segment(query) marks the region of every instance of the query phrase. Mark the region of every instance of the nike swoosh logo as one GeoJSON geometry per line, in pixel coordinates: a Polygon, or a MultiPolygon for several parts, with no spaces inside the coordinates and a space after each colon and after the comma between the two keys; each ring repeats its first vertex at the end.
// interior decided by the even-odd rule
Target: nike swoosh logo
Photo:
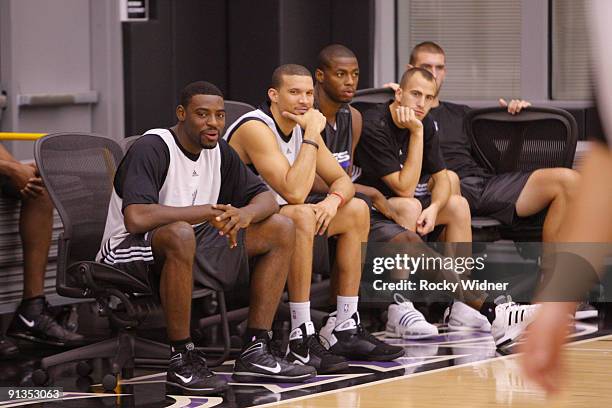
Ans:
{"type": "Polygon", "coordinates": [[[310,358],[310,354],[308,353],[306,357],[302,357],[302,356],[294,352],[291,353],[300,361],[304,364],[306,364],[309,362],[310,358]]]}
{"type": "Polygon", "coordinates": [[[175,374],[177,377],[181,379],[184,383],[188,383],[192,380],[193,376],[194,375],[192,375],[188,377],[184,377],[179,374],[175,374]]]}
{"type": "Polygon", "coordinates": [[[255,363],[251,363],[255,366],[265,370],[269,372],[277,374],[278,373],[280,373],[281,369],[280,364],[277,362],[275,367],[271,367],[260,365],[255,363]]]}
{"type": "Polygon", "coordinates": [[[23,315],[19,314],[20,319],[29,327],[31,328],[34,327],[34,321],[31,321],[25,318],[23,315]]]}

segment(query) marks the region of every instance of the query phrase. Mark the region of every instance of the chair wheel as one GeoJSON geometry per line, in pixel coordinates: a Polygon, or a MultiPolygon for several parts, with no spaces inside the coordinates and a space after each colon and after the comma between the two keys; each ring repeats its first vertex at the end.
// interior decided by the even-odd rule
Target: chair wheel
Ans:
{"type": "Polygon", "coordinates": [[[77,365],[76,368],[77,374],[81,377],[87,377],[92,371],[93,370],[91,366],[88,362],[84,361],[80,361],[77,365]]]}
{"type": "Polygon", "coordinates": [[[106,391],[112,391],[116,388],[117,384],[117,379],[116,375],[108,374],[103,377],[102,383],[103,387],[106,391]]]}
{"type": "Polygon", "coordinates": [[[76,384],[77,390],[80,392],[90,392],[93,384],[93,381],[91,377],[87,376],[77,377],[76,384]]]}
{"type": "Polygon", "coordinates": [[[41,386],[45,385],[48,383],[49,379],[48,373],[43,369],[38,369],[33,372],[32,377],[32,381],[34,385],[41,386]]]}

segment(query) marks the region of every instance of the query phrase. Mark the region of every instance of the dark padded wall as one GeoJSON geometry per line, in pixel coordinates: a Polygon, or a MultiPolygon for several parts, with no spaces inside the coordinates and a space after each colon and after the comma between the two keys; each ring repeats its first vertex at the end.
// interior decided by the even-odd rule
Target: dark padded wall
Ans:
{"type": "Polygon", "coordinates": [[[183,86],[192,81],[203,79],[213,82],[223,90],[227,91],[226,31],[225,16],[226,11],[225,0],[155,0],[150,6],[155,17],[148,22],[123,24],[124,52],[124,71],[126,136],[137,134],[151,128],[169,126],[175,123],[175,110],[178,93],[183,86]]]}
{"type": "Polygon", "coordinates": [[[188,82],[200,79],[209,80],[220,87],[228,99],[243,101],[256,105],[264,101],[273,69],[282,63],[299,63],[314,71],[318,50],[332,42],[340,42],[353,50],[359,59],[361,71],[359,88],[371,87],[373,80],[374,0],[179,0],[151,0],[152,13],[155,17],[151,21],[142,23],[125,23],[123,29],[124,51],[126,135],[138,134],[151,127],[172,125],[175,121],[174,110],[178,90],[188,82]]]}
{"type": "Polygon", "coordinates": [[[278,15],[279,3],[284,0],[266,0],[262,1],[242,0],[233,0],[228,2],[228,35],[229,39],[228,54],[229,99],[241,101],[256,105],[263,101],[272,71],[278,64],[280,53],[278,45],[280,32],[278,15]]]}

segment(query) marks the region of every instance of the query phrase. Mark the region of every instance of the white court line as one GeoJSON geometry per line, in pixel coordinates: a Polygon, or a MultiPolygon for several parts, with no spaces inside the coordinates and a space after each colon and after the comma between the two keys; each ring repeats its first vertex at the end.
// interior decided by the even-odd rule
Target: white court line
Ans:
{"type": "MultiPolygon", "coordinates": [[[[414,377],[427,375],[452,370],[469,366],[477,366],[494,361],[515,358],[521,354],[511,354],[511,355],[496,357],[489,359],[452,366],[410,374],[403,376],[380,380],[343,388],[339,389],[326,391],[306,396],[299,397],[277,402],[267,404],[257,405],[258,408],[263,407],[279,405],[312,398],[325,395],[333,394],[349,390],[354,390],[359,388],[363,388],[380,384],[387,383],[414,377]]],[[[607,335],[605,336],[577,341],[565,346],[571,345],[582,344],[605,339],[612,340],[612,335],[607,335]]]]}

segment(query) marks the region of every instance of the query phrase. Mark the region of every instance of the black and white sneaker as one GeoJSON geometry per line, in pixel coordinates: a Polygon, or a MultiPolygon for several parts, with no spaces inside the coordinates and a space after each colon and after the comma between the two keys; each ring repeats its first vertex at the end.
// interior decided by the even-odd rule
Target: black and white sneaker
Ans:
{"type": "Polygon", "coordinates": [[[316,376],[316,372],[315,368],[309,365],[299,365],[290,363],[284,359],[274,356],[271,351],[267,340],[259,338],[252,341],[244,347],[243,351],[235,361],[234,366],[233,379],[238,382],[255,382],[266,381],[289,382],[302,382],[316,376]]]}
{"type": "Polygon", "coordinates": [[[68,330],[56,321],[50,311],[48,305],[43,298],[35,300],[35,310],[39,311],[37,314],[27,313],[22,303],[15,312],[10,325],[7,331],[7,335],[14,338],[50,345],[64,347],[75,347],[83,345],[86,343],[85,339],[82,335],[68,330]]]}
{"type": "Polygon", "coordinates": [[[320,342],[318,334],[316,333],[312,322],[306,322],[291,331],[289,341],[286,358],[290,362],[296,364],[313,366],[319,374],[326,374],[348,369],[348,363],[344,357],[332,353],[324,347],[320,342]]]}
{"type": "Polygon", "coordinates": [[[498,348],[517,341],[534,319],[536,313],[540,306],[538,305],[520,305],[513,302],[506,302],[495,307],[495,319],[492,323],[491,332],[498,348]]]}
{"type": "Polygon", "coordinates": [[[187,350],[183,352],[177,353],[171,357],[166,377],[167,391],[193,395],[201,395],[218,393],[228,388],[228,384],[224,378],[213,373],[207,366],[203,353],[195,349],[192,343],[187,345],[187,350]]]}
{"type": "Polygon", "coordinates": [[[343,356],[350,360],[381,361],[390,361],[398,358],[404,356],[404,351],[403,347],[389,345],[366,331],[361,324],[358,312],[355,312],[352,317],[336,325],[336,311],[326,318],[320,331],[320,336],[324,339],[324,343],[332,353],[343,356]]]}

